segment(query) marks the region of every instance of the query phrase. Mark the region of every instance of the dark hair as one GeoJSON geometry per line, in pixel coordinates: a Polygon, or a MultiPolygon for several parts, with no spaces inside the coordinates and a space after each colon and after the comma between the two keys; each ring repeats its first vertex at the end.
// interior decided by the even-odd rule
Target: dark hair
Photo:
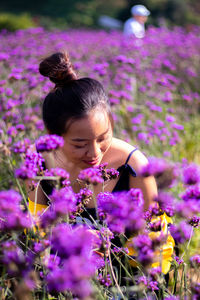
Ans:
{"type": "Polygon", "coordinates": [[[91,78],[83,78],[77,79],[77,76],[67,54],[59,52],[48,57],[41,62],[39,66],[39,71],[41,75],[48,77],[51,81],[55,83],[55,87],[46,97],[43,103],[43,118],[46,128],[53,134],[61,135],[66,132],[67,128],[66,125],[69,120],[78,119],[85,116],[93,109],[101,105],[108,113],[110,116],[110,108],[107,96],[102,85],[98,81],[91,78]]]}

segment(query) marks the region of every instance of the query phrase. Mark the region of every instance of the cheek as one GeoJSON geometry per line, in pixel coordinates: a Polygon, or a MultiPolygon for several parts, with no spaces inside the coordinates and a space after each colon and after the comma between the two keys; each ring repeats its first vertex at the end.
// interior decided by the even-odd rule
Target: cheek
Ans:
{"type": "Polygon", "coordinates": [[[102,143],[101,147],[101,151],[104,152],[106,152],[109,147],[110,147],[111,143],[111,140],[113,139],[110,139],[102,143]]]}

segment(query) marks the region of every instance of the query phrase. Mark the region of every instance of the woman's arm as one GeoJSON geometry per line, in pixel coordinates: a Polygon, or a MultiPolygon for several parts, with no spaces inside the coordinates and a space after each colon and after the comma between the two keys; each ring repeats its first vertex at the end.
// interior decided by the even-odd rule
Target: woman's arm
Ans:
{"type": "Polygon", "coordinates": [[[134,152],[129,161],[129,163],[134,169],[136,171],[137,177],[134,177],[130,176],[129,183],[130,188],[138,188],[142,191],[144,199],[144,210],[148,209],[150,205],[154,203],[154,199],[157,194],[157,187],[155,179],[153,176],[146,177],[142,177],[139,175],[143,167],[147,165],[148,161],[146,157],[138,150],[134,152]]]}

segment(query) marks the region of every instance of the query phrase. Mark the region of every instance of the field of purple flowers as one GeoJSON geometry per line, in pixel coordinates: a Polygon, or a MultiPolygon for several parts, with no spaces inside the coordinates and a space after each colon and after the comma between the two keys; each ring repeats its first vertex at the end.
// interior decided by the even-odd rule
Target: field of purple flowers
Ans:
{"type": "Polygon", "coordinates": [[[200,73],[200,28],[195,28],[189,33],[178,27],[171,31],[165,28],[150,28],[144,40],[127,40],[119,33],[74,30],[63,32],[58,31],[48,32],[41,28],[31,29],[14,33],[0,32],[0,57],[0,151],[1,155],[0,184],[0,291],[1,299],[85,299],[169,299],[200,299],[200,170],[199,164],[200,141],[199,137],[200,97],[199,77],[200,73]],[[92,184],[109,180],[118,175],[116,171],[101,165],[97,168],[83,170],[78,177],[87,186],[76,195],[68,183],[69,175],[63,169],[52,169],[47,172],[42,169],[42,157],[40,153],[30,151],[30,145],[36,142],[38,151],[52,151],[63,144],[62,137],[45,135],[41,114],[42,100],[53,86],[49,81],[39,75],[38,66],[40,60],[53,52],[67,50],[80,77],[86,76],[98,79],[104,86],[109,96],[115,122],[115,135],[137,146],[150,158],[148,167],[142,171],[141,176],[155,175],[159,189],[159,193],[156,201],[158,205],[144,214],[142,208],[143,199],[140,190],[131,190],[127,193],[110,194],[102,191],[95,200],[98,220],[92,224],[84,224],[80,215],[92,195],[92,184]],[[51,196],[52,204],[41,214],[36,217],[28,212],[27,194],[24,182],[28,177],[36,188],[42,179],[51,180],[54,190],[51,196]],[[172,236],[177,244],[177,251],[172,254],[166,245],[174,246],[172,236]],[[127,231],[132,233],[127,243],[125,235],[127,231]],[[121,273],[125,273],[126,283],[121,281],[121,273]],[[120,240],[120,246],[115,243],[116,239],[120,240]],[[169,273],[169,282],[164,274],[169,273]]]}

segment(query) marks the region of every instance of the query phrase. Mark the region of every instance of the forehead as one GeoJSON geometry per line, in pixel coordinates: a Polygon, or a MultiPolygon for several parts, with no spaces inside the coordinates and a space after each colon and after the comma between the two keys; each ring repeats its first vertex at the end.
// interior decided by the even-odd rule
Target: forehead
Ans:
{"type": "Polygon", "coordinates": [[[111,125],[110,119],[107,112],[104,110],[97,109],[88,113],[88,115],[82,118],[76,120],[72,122],[67,131],[65,135],[68,139],[74,140],[75,139],[79,139],[88,140],[96,138],[101,135],[109,131],[110,130],[112,130],[111,125]]]}

